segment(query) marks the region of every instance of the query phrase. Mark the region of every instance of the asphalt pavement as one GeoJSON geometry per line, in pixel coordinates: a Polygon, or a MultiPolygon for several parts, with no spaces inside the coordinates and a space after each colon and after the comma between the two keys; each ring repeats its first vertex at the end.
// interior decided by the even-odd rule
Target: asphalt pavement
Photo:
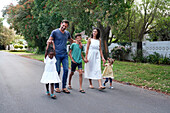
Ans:
{"type": "Polygon", "coordinates": [[[58,99],[52,99],[45,94],[45,88],[44,84],[41,84],[40,81],[44,68],[44,63],[40,61],[35,60],[23,57],[9,53],[0,51],[0,113],[170,113],[170,96],[140,88],[133,86],[121,84],[122,83],[113,82],[114,89],[109,89],[109,83],[104,91],[98,91],[98,82],[94,80],[93,82],[95,89],[88,88],[89,83],[87,79],[84,79],[83,84],[83,88],[86,92],[85,94],[79,93],[79,88],[78,73],[76,72],[72,80],[72,85],[73,89],[70,90],[71,94],[59,93],[55,93],[58,99]]]}

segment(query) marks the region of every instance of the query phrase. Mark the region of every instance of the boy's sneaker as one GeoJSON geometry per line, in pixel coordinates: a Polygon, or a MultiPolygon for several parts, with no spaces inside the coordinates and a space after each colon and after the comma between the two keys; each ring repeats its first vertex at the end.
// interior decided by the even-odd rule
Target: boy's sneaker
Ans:
{"type": "Polygon", "coordinates": [[[112,86],[108,87],[111,89],[114,89],[114,87],[112,86]]]}

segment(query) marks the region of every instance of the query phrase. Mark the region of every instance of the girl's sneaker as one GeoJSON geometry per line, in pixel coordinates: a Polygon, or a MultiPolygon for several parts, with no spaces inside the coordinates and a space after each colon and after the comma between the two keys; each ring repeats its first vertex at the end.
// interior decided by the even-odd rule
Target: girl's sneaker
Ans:
{"type": "Polygon", "coordinates": [[[101,84],[105,87],[106,87],[105,83],[101,84]]]}
{"type": "Polygon", "coordinates": [[[50,95],[49,91],[48,90],[46,93],[49,97],[50,95]]]}
{"type": "Polygon", "coordinates": [[[111,89],[114,89],[114,87],[112,86],[108,87],[111,89]]]}
{"type": "Polygon", "coordinates": [[[56,95],[52,94],[51,93],[51,98],[54,99],[56,99],[56,95]]]}

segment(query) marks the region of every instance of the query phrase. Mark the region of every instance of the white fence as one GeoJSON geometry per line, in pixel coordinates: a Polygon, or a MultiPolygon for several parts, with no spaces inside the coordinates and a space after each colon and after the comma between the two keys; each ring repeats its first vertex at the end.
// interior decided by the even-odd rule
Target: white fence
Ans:
{"type": "MultiPolygon", "coordinates": [[[[170,41],[154,41],[156,42],[143,41],[142,44],[142,48],[144,52],[143,52],[145,57],[146,56],[147,56],[154,53],[154,52],[159,53],[159,54],[164,56],[165,58],[165,56],[170,58],[170,41]]],[[[125,57],[126,60],[132,60],[132,56],[131,55],[136,53],[137,49],[137,43],[130,43],[132,44],[131,47],[131,52],[127,55],[125,57]]],[[[109,50],[110,51],[115,47],[113,46],[111,47],[110,45],[109,50]]],[[[113,44],[116,45],[118,44],[113,44]]]]}

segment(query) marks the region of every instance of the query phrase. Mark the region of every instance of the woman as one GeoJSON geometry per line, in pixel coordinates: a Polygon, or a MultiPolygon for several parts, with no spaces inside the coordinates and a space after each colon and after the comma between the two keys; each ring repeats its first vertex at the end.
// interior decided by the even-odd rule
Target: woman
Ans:
{"type": "Polygon", "coordinates": [[[91,38],[88,39],[86,53],[86,58],[85,56],[86,61],[88,61],[85,65],[85,78],[88,78],[89,80],[90,86],[88,87],[93,88],[94,88],[92,84],[92,79],[97,80],[98,80],[99,86],[99,90],[105,89],[105,87],[103,87],[101,81],[102,77],[101,70],[101,57],[104,63],[105,61],[105,59],[104,59],[101,47],[100,32],[101,31],[97,28],[94,28],[92,33],[91,38]]]}

